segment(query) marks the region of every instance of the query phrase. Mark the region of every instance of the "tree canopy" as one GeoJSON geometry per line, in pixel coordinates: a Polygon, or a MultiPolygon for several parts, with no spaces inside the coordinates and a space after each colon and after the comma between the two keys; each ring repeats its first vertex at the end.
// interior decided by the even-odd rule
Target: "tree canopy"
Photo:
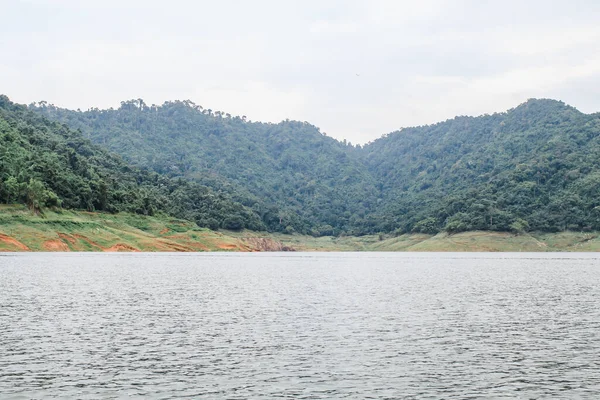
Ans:
{"type": "MultiPolygon", "coordinates": [[[[245,118],[203,108],[189,101],[178,101],[149,106],[138,99],[124,102],[118,109],[73,111],[42,103],[29,105],[32,111],[81,131],[86,138],[117,153],[141,169],[138,173],[164,179],[225,196],[259,219],[253,223],[274,231],[310,233],[317,235],[387,232],[425,232],[483,230],[523,232],[528,231],[600,230],[600,170],[598,166],[600,147],[600,114],[584,114],[561,102],[552,100],[531,100],[507,112],[477,117],[459,117],[433,125],[401,129],[361,147],[330,138],[308,123],[287,120],[278,124],[251,122],[245,118]]],[[[56,192],[59,200],[70,206],[87,207],[87,199],[74,203],[63,193],[56,192]]],[[[240,227],[239,220],[234,215],[219,222],[219,226],[240,227]]],[[[6,183],[6,199],[14,195],[14,180],[6,183]]],[[[8,174],[4,180],[18,177],[8,174]]],[[[177,207],[177,200],[170,207],[177,207]]]]}
{"type": "Polygon", "coordinates": [[[113,212],[126,211],[147,215],[160,212],[194,221],[201,226],[216,228],[222,227],[260,229],[266,229],[259,216],[255,211],[232,199],[228,194],[215,191],[205,186],[182,179],[170,178],[147,169],[130,166],[118,156],[93,144],[79,132],[27,110],[25,106],[14,104],[4,96],[0,96],[0,199],[5,203],[19,202],[27,204],[32,211],[39,213],[46,207],[62,207],[72,209],[113,212]],[[233,217],[237,223],[234,227],[227,224],[233,217]]]}

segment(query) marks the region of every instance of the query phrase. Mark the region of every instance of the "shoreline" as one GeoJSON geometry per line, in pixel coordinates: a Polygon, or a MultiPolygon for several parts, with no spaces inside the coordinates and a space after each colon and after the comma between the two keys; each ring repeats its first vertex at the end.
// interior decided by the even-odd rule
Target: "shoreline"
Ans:
{"type": "Polygon", "coordinates": [[[33,215],[22,205],[2,205],[0,209],[0,252],[260,252],[283,251],[322,252],[371,252],[375,251],[400,252],[600,252],[600,232],[568,232],[548,233],[532,232],[518,235],[504,232],[473,231],[454,234],[440,233],[436,235],[421,234],[348,236],[334,237],[314,237],[305,235],[243,231],[214,231],[204,228],[198,228],[194,223],[165,216],[143,216],[125,213],[114,214],[64,210],[46,211],[44,216],[33,215]]]}

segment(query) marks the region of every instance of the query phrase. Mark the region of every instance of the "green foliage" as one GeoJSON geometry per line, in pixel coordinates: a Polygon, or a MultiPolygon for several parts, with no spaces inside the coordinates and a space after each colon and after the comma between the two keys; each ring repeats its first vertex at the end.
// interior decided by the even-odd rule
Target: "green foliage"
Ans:
{"type": "Polygon", "coordinates": [[[374,219],[390,222],[403,233],[420,231],[424,221],[434,218],[440,222],[440,227],[449,232],[477,230],[523,232],[530,230],[551,232],[569,230],[600,230],[600,213],[593,210],[600,205],[600,169],[597,161],[600,157],[600,116],[596,114],[585,115],[561,102],[550,100],[531,100],[508,112],[478,117],[459,117],[434,125],[404,129],[381,138],[363,148],[366,164],[372,174],[378,177],[383,193],[382,207],[374,211],[374,219]]]}
{"type": "Polygon", "coordinates": [[[8,176],[3,183],[2,188],[2,193],[6,203],[9,204],[12,200],[16,200],[18,198],[21,186],[17,180],[14,176],[8,176]]]}
{"type": "Polygon", "coordinates": [[[239,230],[243,228],[243,223],[242,219],[238,216],[233,216],[226,218],[222,224],[224,229],[233,230],[239,230]]]}
{"type": "Polygon", "coordinates": [[[439,231],[439,225],[437,219],[432,217],[428,217],[416,223],[412,229],[412,233],[420,233],[433,234],[439,231]]]}
{"type": "Polygon", "coordinates": [[[473,225],[471,223],[471,219],[469,215],[465,213],[460,212],[455,214],[448,218],[447,222],[444,228],[444,230],[450,233],[455,233],[467,231],[473,229],[473,225]]]}
{"type": "MultiPolygon", "coordinates": [[[[267,228],[272,231],[324,235],[421,232],[430,234],[443,230],[453,233],[472,230],[519,232],[531,231],[600,230],[600,115],[584,114],[561,102],[550,100],[531,100],[507,112],[477,117],[459,117],[433,125],[401,129],[360,148],[330,139],[309,123],[286,120],[278,124],[263,124],[205,109],[188,101],[167,102],[160,106],[148,106],[141,100],[123,102],[119,109],[70,111],[42,103],[29,107],[36,112],[80,130],[94,142],[117,152],[134,164],[161,174],[138,171],[145,179],[168,180],[165,175],[203,184],[203,188],[186,183],[172,183],[168,193],[155,188],[129,196],[123,202],[139,213],[153,213],[167,199],[167,211],[181,217],[197,221],[200,226],[237,228],[240,218],[249,229],[267,228]],[[205,202],[219,204],[217,216],[205,202]]],[[[123,204],[115,201],[112,187],[115,181],[97,172],[96,162],[102,158],[87,155],[100,150],[81,139],[73,140],[70,152],[50,153],[36,163],[54,163],[59,153],[80,177],[75,189],[58,191],[49,182],[63,175],[45,176],[51,169],[39,169],[40,179],[60,197],[68,207],[88,208],[111,207],[122,210],[123,204]],[[79,193],[74,200],[69,193],[79,193]]],[[[29,180],[19,175],[30,167],[28,154],[11,149],[12,167],[2,172],[2,199],[6,201],[15,195],[12,177],[20,184],[29,180]]],[[[17,139],[13,133],[4,137],[6,149],[17,139]]],[[[22,135],[29,127],[22,124],[14,127],[22,135]]],[[[40,135],[31,134],[34,144],[40,135]]],[[[66,129],[58,124],[51,129],[66,129]]]]}
{"type": "Polygon", "coordinates": [[[510,225],[510,230],[515,233],[523,233],[529,230],[529,226],[528,222],[520,218],[518,218],[511,224],[510,225]]]}
{"type": "Polygon", "coordinates": [[[160,212],[193,221],[217,221],[217,226],[235,213],[238,224],[243,228],[266,229],[256,212],[231,198],[229,194],[216,192],[208,187],[180,179],[174,179],[143,169],[133,168],[118,157],[93,144],[79,132],[70,129],[60,123],[52,122],[22,106],[11,103],[5,96],[0,96],[0,196],[5,203],[15,202],[25,204],[35,213],[42,212],[45,207],[64,207],[68,209],[95,210],[113,212],[127,211],[150,216],[160,212]]]}
{"type": "Polygon", "coordinates": [[[45,191],[44,186],[42,182],[36,179],[31,178],[27,186],[25,191],[26,197],[26,201],[29,208],[33,211],[37,213],[41,211],[42,206],[44,202],[45,196],[44,197],[45,191]]]}
{"type": "MultiPolygon", "coordinates": [[[[309,233],[319,230],[335,233],[354,231],[361,233],[373,230],[363,222],[380,196],[371,174],[364,167],[356,148],[321,134],[319,129],[307,123],[287,120],[278,124],[250,122],[243,118],[201,108],[190,101],[165,102],[162,106],[148,106],[140,99],[123,102],[120,108],[105,110],[92,109],[84,112],[66,110],[43,103],[30,105],[32,110],[80,130],[93,141],[119,153],[130,162],[168,176],[186,178],[227,194],[259,215],[261,224],[271,231],[309,233]]],[[[197,222],[203,226],[215,226],[202,218],[197,222]]],[[[238,210],[229,210],[233,214],[239,214],[238,210]]]]}

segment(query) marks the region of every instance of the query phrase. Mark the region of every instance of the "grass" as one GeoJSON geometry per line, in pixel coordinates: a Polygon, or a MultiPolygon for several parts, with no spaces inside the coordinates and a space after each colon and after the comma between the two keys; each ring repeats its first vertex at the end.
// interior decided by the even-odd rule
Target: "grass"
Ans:
{"type": "Polygon", "coordinates": [[[518,235],[502,232],[494,232],[474,231],[450,235],[445,233],[435,235],[417,234],[407,234],[398,236],[386,235],[369,235],[357,237],[323,237],[315,238],[310,236],[296,235],[290,235],[244,231],[229,234],[242,240],[249,237],[261,237],[270,238],[301,251],[411,251],[434,252],[535,252],[558,251],[600,251],[600,233],[596,232],[583,233],[575,232],[547,233],[535,233],[518,235]]]}
{"type": "Polygon", "coordinates": [[[203,251],[248,250],[243,243],[233,240],[223,240],[221,233],[199,228],[193,223],[164,216],[148,217],[124,213],[116,214],[80,212],[60,210],[56,211],[46,211],[42,216],[34,215],[22,206],[0,206],[0,251],[22,251],[26,249],[33,251],[203,251]]]}
{"type": "Polygon", "coordinates": [[[451,235],[443,233],[436,235],[415,234],[396,236],[369,235],[358,237],[318,237],[246,231],[237,232],[225,231],[216,232],[201,228],[191,222],[162,215],[144,216],[125,213],[115,214],[60,210],[47,211],[42,215],[34,215],[22,205],[0,205],[0,251],[251,251],[275,249],[286,247],[301,251],[501,251],[509,252],[570,251],[600,251],[600,232],[588,232],[532,233],[520,235],[496,232],[467,232],[451,235]]]}

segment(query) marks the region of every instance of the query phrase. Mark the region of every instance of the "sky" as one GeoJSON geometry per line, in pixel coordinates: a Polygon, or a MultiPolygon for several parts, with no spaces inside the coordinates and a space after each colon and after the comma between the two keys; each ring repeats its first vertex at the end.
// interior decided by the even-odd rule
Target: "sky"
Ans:
{"type": "Polygon", "coordinates": [[[278,122],[287,118],[312,123],[333,138],[363,144],[399,128],[438,122],[459,115],[476,115],[505,111],[531,98],[551,98],[561,100],[587,113],[600,110],[600,1],[506,0],[502,1],[420,0],[301,0],[206,1],[100,0],[0,0],[0,92],[20,104],[44,100],[71,109],[118,107],[122,100],[142,98],[148,104],[188,99],[204,107],[246,117],[252,121],[278,122]]]}

